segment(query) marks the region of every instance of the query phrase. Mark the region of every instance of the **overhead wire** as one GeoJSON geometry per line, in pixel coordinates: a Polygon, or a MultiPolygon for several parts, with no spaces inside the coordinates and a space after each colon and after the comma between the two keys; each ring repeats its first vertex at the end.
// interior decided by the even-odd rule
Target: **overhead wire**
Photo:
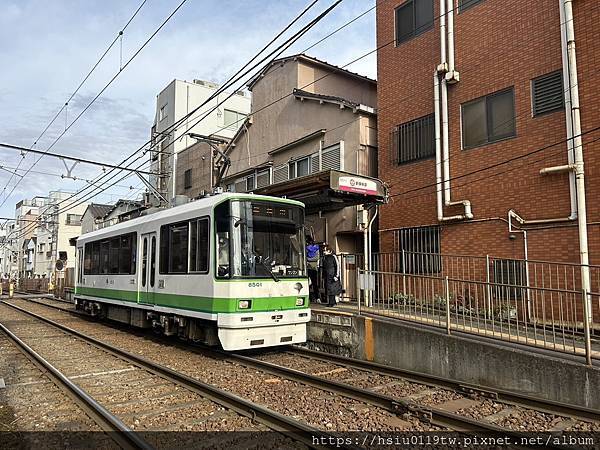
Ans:
{"type": "MultiPolygon", "coordinates": [[[[218,96],[218,94],[228,88],[232,84],[251,71],[252,68],[240,75],[240,72],[259,56],[275,41],[277,37],[281,36],[292,25],[288,24],[279,34],[256,55],[230,78],[231,83],[226,83],[223,85],[205,101],[189,113],[184,116],[169,127],[161,132],[162,136],[161,142],[166,139],[167,130],[176,129],[176,127],[180,125],[188,118],[214,98],[218,96]]],[[[286,41],[287,43],[291,39],[296,40],[303,34],[304,34],[330,12],[335,7],[340,4],[342,0],[337,0],[334,4],[314,19],[306,26],[302,28],[301,32],[297,33],[286,41]]],[[[299,16],[295,18],[292,24],[296,22],[311,8],[318,2],[314,0],[305,10],[301,12],[299,16]]],[[[145,147],[145,146],[152,141],[149,141],[128,157],[125,161],[130,158],[145,147]]],[[[252,67],[255,68],[269,57],[266,57],[252,67]]],[[[178,139],[182,137],[180,136],[173,139],[169,144],[169,146],[174,144],[173,143],[178,139]]],[[[140,156],[137,159],[127,164],[129,168],[136,161],[140,159],[140,156]]],[[[279,50],[285,43],[278,47],[279,50]]],[[[224,101],[223,99],[220,104],[224,101]]],[[[158,145],[159,143],[154,144],[158,145]]]]}
{"type": "MultiPolygon", "coordinates": [[[[116,43],[118,39],[122,36],[124,32],[137,15],[147,1],[148,0],[143,0],[138,7],[130,17],[126,24],[122,27],[113,40],[98,59],[63,105],[42,131],[38,137],[34,141],[30,148],[31,149],[35,146],[61,114],[93,73],[116,43]]],[[[25,152],[17,165],[17,169],[19,169],[27,153],[25,152]]],[[[12,175],[2,190],[3,194],[12,180],[12,175]]],[[[8,196],[0,203],[0,207],[4,205],[8,197],[8,196]]]]}
{"type": "MultiPolygon", "coordinates": [[[[273,41],[280,36],[288,29],[313,6],[318,2],[318,0],[314,0],[300,15],[299,17],[298,17],[281,32],[268,44],[264,48],[257,56],[264,51],[264,49],[268,48],[273,41]]],[[[62,211],[73,208],[82,202],[86,200],[92,196],[95,196],[95,192],[92,192],[87,198],[82,200],[80,198],[79,202],[73,202],[66,206],[68,207],[61,210],[62,211]]],[[[142,147],[127,158],[123,161],[126,161],[145,147],[145,143],[142,147]]],[[[174,127],[179,124],[181,124],[185,118],[185,117],[180,120],[172,125],[172,127],[174,127]]],[[[126,175],[118,180],[117,179],[117,183],[125,178],[132,175],[130,174],[126,174],[126,175]]],[[[335,2],[334,6],[337,6],[343,0],[337,0],[339,1],[335,2]]],[[[329,9],[328,7],[327,13],[331,11],[334,7],[330,7],[329,9]]],[[[326,14],[322,14],[319,16],[319,20],[323,17],[326,14]]],[[[313,26],[318,22],[318,19],[317,21],[313,21],[313,26]]],[[[129,162],[128,167],[130,167],[132,163],[136,162],[134,161],[130,163],[129,162]]],[[[252,62],[255,58],[256,60],[256,56],[249,61],[252,62]]],[[[312,26],[307,28],[305,27],[306,31],[312,27],[312,26]]],[[[111,187],[116,184],[114,183],[108,187],[111,187]]],[[[139,164],[138,169],[142,166],[140,165],[139,164]]],[[[135,160],[139,160],[140,158],[139,157],[135,160]]],[[[236,73],[238,74],[241,72],[239,71],[236,73]]],[[[62,201],[58,203],[61,203],[65,200],[62,201]]]]}
{"type": "MultiPolygon", "coordinates": [[[[396,40],[387,43],[366,54],[359,58],[358,58],[343,66],[340,68],[346,67],[351,64],[362,58],[367,56],[377,50],[391,44],[396,40]]],[[[520,155],[517,159],[527,156],[538,151],[542,151],[546,148],[538,149],[538,150],[524,155],[520,155]]],[[[562,141],[557,143],[552,144],[551,147],[567,141],[562,141]]],[[[487,170],[490,168],[488,167],[477,170],[479,171],[483,170],[487,170]]],[[[422,188],[430,187],[438,184],[436,182],[435,184],[423,187],[422,188]]],[[[506,161],[499,163],[501,165],[507,163],[511,161],[506,161]]],[[[286,97],[293,94],[289,94],[284,97],[279,100],[281,100],[286,97]]],[[[464,176],[471,175],[469,174],[464,174],[460,177],[464,176]]],[[[594,130],[589,130],[588,132],[596,131],[594,130]]],[[[397,194],[395,195],[400,195],[405,193],[397,194]]],[[[315,80],[315,82],[317,81],[319,80],[315,80]]]]}
{"type": "MultiPolygon", "coordinates": [[[[182,0],[179,4],[166,18],[136,51],[115,74],[109,81],[92,99],[67,127],[58,136],[46,150],[48,153],[54,146],[83,115],[118,77],[141,52],[160,31],[182,7],[188,0],[182,0]]],[[[12,194],[22,179],[21,177],[13,187],[11,191],[0,205],[0,208],[12,194]]],[[[36,166],[38,162],[42,159],[44,155],[42,155],[29,167],[31,169],[36,166]]]]}

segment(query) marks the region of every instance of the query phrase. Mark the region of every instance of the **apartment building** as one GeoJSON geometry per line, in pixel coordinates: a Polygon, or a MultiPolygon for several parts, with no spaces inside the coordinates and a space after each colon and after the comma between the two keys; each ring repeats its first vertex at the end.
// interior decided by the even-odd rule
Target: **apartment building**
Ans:
{"type": "Polygon", "coordinates": [[[37,231],[40,213],[40,210],[48,204],[48,197],[37,196],[31,199],[25,199],[18,202],[15,206],[15,228],[6,236],[9,241],[9,246],[2,249],[6,254],[12,254],[16,259],[16,270],[9,275],[17,279],[34,277],[35,271],[35,246],[37,242],[37,231]]]}
{"type": "Polygon", "coordinates": [[[14,221],[9,221],[5,227],[2,245],[0,247],[0,261],[2,261],[2,274],[5,278],[22,279],[41,277],[49,277],[53,275],[57,259],[63,260],[65,269],[74,267],[74,261],[69,240],[79,235],[81,228],[81,219],[83,212],[87,207],[85,203],[64,211],[60,210],[63,201],[71,195],[67,192],[61,191],[51,191],[47,197],[40,196],[20,201],[16,204],[14,221]]]}
{"type": "Polygon", "coordinates": [[[198,158],[204,158],[208,165],[212,160],[212,150],[196,158],[199,136],[215,138],[216,142],[231,139],[250,110],[250,99],[242,92],[237,92],[232,95],[226,92],[216,95],[209,101],[219,88],[219,85],[208,81],[196,80],[191,82],[175,79],[157,95],[155,120],[151,132],[153,150],[150,154],[152,171],[160,175],[150,177],[150,183],[170,202],[175,195],[191,195],[191,191],[199,191],[198,185],[204,185],[207,179],[203,174],[199,173],[201,165],[189,166],[198,158]],[[182,153],[184,158],[182,165],[177,162],[182,153]],[[223,105],[216,106],[220,100],[224,100],[223,105]],[[199,110],[187,117],[193,111],[199,106],[199,110]]]}
{"type": "Polygon", "coordinates": [[[51,191],[48,196],[46,204],[39,209],[40,216],[35,231],[36,251],[34,276],[51,276],[55,271],[55,266],[58,259],[62,260],[64,269],[74,268],[75,262],[73,248],[69,243],[70,239],[79,236],[81,229],[81,222],[83,214],[87,207],[87,202],[77,205],[65,211],[60,211],[67,205],[66,201],[72,194],[64,191],[51,191]]]}
{"type": "Polygon", "coordinates": [[[337,253],[363,253],[363,233],[366,220],[362,204],[380,202],[385,194],[385,188],[377,179],[377,140],[376,131],[377,85],[376,81],[309,56],[302,54],[278,59],[268,66],[249,83],[248,87],[252,93],[252,111],[226,149],[226,158],[220,158],[216,165],[225,164],[229,168],[222,182],[227,191],[248,192],[293,198],[305,202],[307,228],[319,242],[328,241],[337,253]]]}
{"type": "Polygon", "coordinates": [[[580,199],[587,199],[587,237],[591,262],[600,265],[600,129],[599,89],[594,80],[600,55],[600,3],[595,0],[539,0],[532,2],[513,0],[381,0],[377,1],[379,177],[391,185],[391,201],[380,210],[380,238],[386,250],[464,255],[493,255],[500,258],[580,262],[580,232],[585,236],[585,229],[577,220],[582,214],[580,199]],[[579,148],[583,153],[584,171],[576,172],[579,148]],[[575,181],[585,174],[585,187],[575,181]],[[509,221],[514,227],[509,233],[509,221]]]}

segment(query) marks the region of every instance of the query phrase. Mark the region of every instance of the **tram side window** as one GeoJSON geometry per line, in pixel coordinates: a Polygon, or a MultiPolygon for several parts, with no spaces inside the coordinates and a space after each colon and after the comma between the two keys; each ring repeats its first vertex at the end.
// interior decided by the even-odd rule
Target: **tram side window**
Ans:
{"type": "Polygon", "coordinates": [[[125,235],[112,238],[112,239],[85,244],[84,271],[84,275],[105,274],[135,274],[136,262],[136,233],[130,233],[125,235]]]}
{"type": "Polygon", "coordinates": [[[119,274],[119,257],[120,243],[120,239],[121,238],[117,237],[110,240],[109,261],[109,273],[114,274],[119,274]]]}
{"type": "Polygon", "coordinates": [[[216,276],[220,278],[230,278],[229,228],[230,224],[229,209],[229,202],[217,206],[215,209],[216,237],[215,248],[216,246],[217,264],[217,272],[216,276]]]}
{"type": "Polygon", "coordinates": [[[188,269],[188,221],[174,224],[165,225],[161,227],[160,246],[160,273],[187,273],[188,269]]]}
{"type": "Polygon", "coordinates": [[[92,245],[92,274],[99,274],[100,264],[100,242],[94,242],[92,245]]]}
{"type": "Polygon", "coordinates": [[[189,271],[207,273],[209,269],[209,247],[210,243],[209,222],[209,218],[203,218],[201,219],[190,221],[190,252],[189,271]]]}
{"type": "Polygon", "coordinates": [[[100,274],[109,274],[109,241],[107,240],[100,243],[100,274]]]}
{"type": "Polygon", "coordinates": [[[136,234],[129,234],[120,237],[120,242],[118,270],[120,274],[135,274],[136,262],[136,234]]]}
{"type": "Polygon", "coordinates": [[[90,243],[86,244],[85,243],[84,254],[83,272],[86,276],[87,275],[91,274],[92,260],[92,246],[90,243]]]}

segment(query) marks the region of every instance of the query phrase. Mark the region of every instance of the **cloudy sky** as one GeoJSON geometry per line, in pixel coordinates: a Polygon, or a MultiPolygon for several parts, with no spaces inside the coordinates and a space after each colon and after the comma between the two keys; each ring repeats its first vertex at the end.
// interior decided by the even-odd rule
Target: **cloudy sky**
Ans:
{"type": "MultiPolygon", "coordinates": [[[[173,79],[203,79],[222,83],[302,10],[309,4],[310,0],[189,0],[118,77],[105,92],[56,144],[51,151],[116,164],[147,141],[155,111],[155,96],[173,79]]],[[[143,0],[3,0],[0,18],[0,60],[0,142],[23,146],[29,148],[59,110],[143,0]]],[[[42,159],[8,196],[19,179],[10,175],[22,158],[17,151],[0,149],[0,216],[13,217],[15,203],[24,198],[47,194],[49,190],[76,190],[86,185],[84,181],[65,180],[59,175],[67,173],[61,161],[47,157],[42,159]]],[[[310,50],[309,54],[342,66],[375,48],[375,15],[372,11],[348,27],[310,50]]],[[[35,147],[44,151],[119,70],[121,46],[117,43],[35,147]]],[[[148,0],[125,31],[122,43],[122,60],[127,61],[182,0],[148,0]]],[[[299,53],[335,29],[374,6],[375,0],[344,0],[337,8],[286,53],[299,53]]],[[[107,202],[139,193],[140,181],[134,176],[95,198],[96,202],[107,202]]],[[[353,64],[349,69],[376,78],[376,59],[371,55],[353,64]]],[[[99,172],[99,167],[79,165],[73,171],[74,176],[92,180],[99,172]]],[[[320,0],[307,17],[311,18],[331,4],[334,0],[320,0]]],[[[20,168],[26,170],[39,158],[29,153],[21,162],[20,168]]]]}

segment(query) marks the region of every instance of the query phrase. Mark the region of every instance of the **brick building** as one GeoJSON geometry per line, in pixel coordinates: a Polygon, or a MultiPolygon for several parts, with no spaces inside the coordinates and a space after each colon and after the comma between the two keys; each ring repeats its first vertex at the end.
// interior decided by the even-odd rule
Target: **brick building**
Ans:
{"type": "MultiPolygon", "coordinates": [[[[567,121],[570,96],[568,71],[563,70],[566,52],[559,0],[449,0],[451,18],[442,14],[440,0],[377,0],[379,178],[390,185],[391,203],[381,208],[379,227],[383,249],[466,255],[489,255],[509,259],[524,259],[525,247],[521,230],[527,230],[528,259],[579,263],[578,223],[573,214],[577,212],[572,168],[568,169],[567,121]],[[436,126],[434,97],[436,89],[434,79],[447,84],[448,126],[448,158],[440,158],[440,174],[436,174],[436,126]],[[444,197],[441,219],[437,209],[438,185],[443,192],[446,187],[443,168],[447,159],[452,203],[447,205],[444,197]],[[510,210],[525,220],[515,231],[509,234],[508,223],[510,210]],[[455,75],[449,61],[451,49],[455,59],[455,75]],[[453,18],[453,34],[442,40],[450,28],[453,18]],[[549,174],[540,174],[541,169],[555,167],[549,174]],[[446,59],[441,53],[445,41],[446,59]]],[[[600,264],[600,143],[600,92],[595,82],[600,55],[600,3],[596,0],[572,1],[577,59],[580,106],[590,259],[592,264],[600,264]]],[[[439,145],[444,145],[442,128],[439,145]]]]}

